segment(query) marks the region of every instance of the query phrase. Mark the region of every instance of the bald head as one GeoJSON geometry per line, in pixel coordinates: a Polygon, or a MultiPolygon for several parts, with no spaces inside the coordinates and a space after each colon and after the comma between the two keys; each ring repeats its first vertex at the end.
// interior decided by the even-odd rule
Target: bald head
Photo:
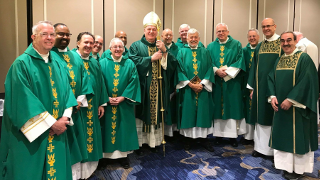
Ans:
{"type": "Polygon", "coordinates": [[[127,34],[123,31],[117,31],[115,35],[115,38],[117,38],[121,39],[124,44],[125,47],[127,43],[127,34]]]}
{"type": "Polygon", "coordinates": [[[297,42],[298,42],[304,37],[303,34],[303,33],[296,31],[294,31],[294,35],[295,34],[297,38],[297,42]]]}
{"type": "Polygon", "coordinates": [[[266,37],[268,39],[272,37],[275,33],[276,27],[276,25],[273,19],[271,18],[265,18],[262,22],[261,24],[263,33],[266,37]]]}
{"type": "Polygon", "coordinates": [[[163,41],[166,46],[170,45],[172,42],[173,38],[173,34],[172,30],[167,28],[168,29],[163,30],[162,34],[161,36],[163,41]]]}

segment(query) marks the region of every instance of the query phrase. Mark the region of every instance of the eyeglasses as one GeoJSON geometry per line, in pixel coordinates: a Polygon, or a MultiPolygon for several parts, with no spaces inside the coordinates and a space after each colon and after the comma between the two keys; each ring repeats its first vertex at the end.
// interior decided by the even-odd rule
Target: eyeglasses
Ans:
{"type": "Polygon", "coordinates": [[[64,36],[68,37],[72,35],[73,34],[69,33],[57,32],[56,34],[59,36],[64,37],[64,36]]]}
{"type": "Polygon", "coordinates": [[[43,32],[39,33],[41,37],[43,37],[47,38],[51,36],[51,37],[55,37],[55,33],[50,33],[43,32]]]}
{"type": "Polygon", "coordinates": [[[226,30],[221,30],[217,31],[217,33],[224,33],[228,31],[226,30]]]}
{"type": "Polygon", "coordinates": [[[112,46],[111,48],[115,49],[120,48],[118,49],[123,49],[125,47],[121,46],[112,46]]]}
{"type": "Polygon", "coordinates": [[[271,25],[262,26],[262,29],[269,28],[275,25],[275,24],[271,25]]]}

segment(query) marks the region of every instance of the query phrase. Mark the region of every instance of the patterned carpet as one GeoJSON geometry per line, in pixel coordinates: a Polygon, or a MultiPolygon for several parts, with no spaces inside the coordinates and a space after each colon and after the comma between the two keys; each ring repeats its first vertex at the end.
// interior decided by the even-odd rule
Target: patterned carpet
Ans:
{"type": "MultiPolygon", "coordinates": [[[[162,145],[159,149],[159,152],[153,153],[144,148],[144,156],[137,156],[134,152],[127,157],[129,157],[131,168],[125,170],[115,161],[111,161],[105,169],[100,171],[96,171],[90,180],[138,180],[142,179],[167,180],[171,179],[178,180],[193,179],[200,180],[212,179],[223,180],[283,180],[282,171],[274,169],[270,160],[252,157],[251,153],[253,149],[253,145],[242,145],[240,144],[236,149],[229,145],[227,140],[221,146],[214,146],[215,152],[210,152],[206,150],[198,144],[195,144],[190,151],[184,151],[182,142],[179,138],[172,142],[167,142],[166,147],[166,157],[163,157],[162,145]]],[[[320,150],[315,151],[315,159],[314,170],[312,174],[305,174],[301,180],[314,180],[318,179],[318,171],[320,168],[320,150]]],[[[212,136],[209,141],[213,141],[212,136]]]]}

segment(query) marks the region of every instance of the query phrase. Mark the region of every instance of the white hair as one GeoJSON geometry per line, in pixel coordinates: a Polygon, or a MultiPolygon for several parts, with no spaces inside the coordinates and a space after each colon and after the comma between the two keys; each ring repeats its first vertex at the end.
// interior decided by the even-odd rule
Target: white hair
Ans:
{"type": "Polygon", "coordinates": [[[39,31],[38,26],[41,24],[47,24],[53,27],[53,24],[49,21],[39,21],[39,22],[35,24],[32,28],[32,31],[33,35],[37,34],[39,31]]]}
{"type": "Polygon", "coordinates": [[[247,35],[248,35],[250,31],[254,31],[258,34],[256,35],[259,35],[259,31],[257,29],[253,28],[251,28],[250,30],[249,28],[247,35]]]}
{"type": "Polygon", "coordinates": [[[191,27],[187,24],[182,24],[181,26],[180,24],[179,31],[183,28],[188,27],[189,30],[190,28],[191,27]]]}
{"type": "Polygon", "coordinates": [[[189,29],[187,33],[187,37],[190,35],[188,34],[193,34],[198,33],[199,38],[200,37],[200,33],[197,29],[193,28],[192,28],[190,29],[189,29]]]}
{"type": "Polygon", "coordinates": [[[122,40],[118,38],[113,38],[110,42],[110,43],[109,47],[110,49],[114,41],[115,42],[120,41],[124,47],[124,44],[122,40]]]}
{"type": "Polygon", "coordinates": [[[216,26],[216,28],[221,25],[226,27],[228,31],[228,26],[224,23],[218,23],[216,26]]]}

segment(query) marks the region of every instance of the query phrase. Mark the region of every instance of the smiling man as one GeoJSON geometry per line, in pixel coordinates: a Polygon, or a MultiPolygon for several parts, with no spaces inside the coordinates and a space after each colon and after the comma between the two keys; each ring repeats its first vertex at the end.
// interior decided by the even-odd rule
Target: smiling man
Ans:
{"type": "Polygon", "coordinates": [[[282,33],[280,38],[281,46],[285,54],[276,60],[274,67],[268,77],[268,90],[269,101],[274,111],[274,116],[269,146],[274,149],[274,158],[275,168],[284,170],[284,177],[287,179],[298,179],[304,172],[312,173],[314,164],[314,153],[318,148],[317,108],[317,104],[319,89],[317,75],[317,71],[312,60],[309,55],[300,51],[296,47],[297,40],[295,34],[291,31],[287,31],[282,33]]]}
{"type": "Polygon", "coordinates": [[[99,35],[95,35],[95,40],[92,50],[92,57],[98,61],[100,61],[101,58],[100,57],[99,53],[101,50],[103,45],[103,41],[104,42],[102,37],[99,35]]]}
{"type": "MultiPolygon", "coordinates": [[[[179,29],[179,33],[180,37],[177,40],[176,44],[179,48],[183,48],[186,45],[188,45],[187,38],[187,33],[190,28],[191,27],[187,24],[184,24],[180,25],[179,29]]],[[[204,46],[199,40],[198,46],[204,47],[204,46]]]]}

